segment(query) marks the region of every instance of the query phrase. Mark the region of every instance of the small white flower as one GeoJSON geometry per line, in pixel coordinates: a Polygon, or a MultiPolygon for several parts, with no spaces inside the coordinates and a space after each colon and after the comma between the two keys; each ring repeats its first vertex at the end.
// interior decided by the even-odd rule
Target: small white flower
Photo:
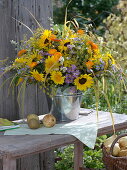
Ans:
{"type": "Polygon", "coordinates": [[[64,72],[66,72],[67,68],[65,67],[61,67],[61,69],[60,70],[64,72]]]}

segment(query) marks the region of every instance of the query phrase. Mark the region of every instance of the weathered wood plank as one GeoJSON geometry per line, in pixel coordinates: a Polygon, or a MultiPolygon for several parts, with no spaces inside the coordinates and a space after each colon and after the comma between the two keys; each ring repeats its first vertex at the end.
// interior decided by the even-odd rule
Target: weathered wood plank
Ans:
{"type": "MultiPolygon", "coordinates": [[[[1,20],[0,31],[0,41],[2,42],[0,48],[0,59],[4,59],[7,57],[9,57],[8,63],[15,58],[16,54],[13,45],[11,45],[10,40],[14,40],[19,42],[23,37],[24,33],[25,35],[26,33],[28,38],[31,34],[30,31],[20,23],[15,21],[12,17],[22,22],[33,30],[37,27],[37,23],[29,13],[28,11],[29,10],[35,17],[44,28],[49,28],[49,19],[52,15],[52,5],[51,0],[28,0],[30,1],[22,0],[13,1],[11,0],[1,0],[0,11],[1,20]],[[29,9],[28,10],[26,10],[25,8],[29,9]]],[[[17,119],[19,115],[17,100],[17,89],[14,89],[14,95],[12,95],[8,96],[8,89],[10,82],[9,80],[9,82],[5,84],[3,88],[0,89],[0,117],[4,117],[13,120],[17,119]]],[[[44,96],[46,95],[40,93],[36,87],[30,86],[26,89],[25,113],[23,114],[27,115],[29,113],[33,112],[37,114],[41,114],[49,112],[48,111],[48,104],[44,101],[48,98],[44,96]],[[41,102],[37,102],[41,100],[41,102]]],[[[7,76],[0,79],[0,84],[2,84],[2,82],[6,80],[6,78],[10,77],[10,73],[5,75],[7,76]]]]}
{"type": "Polygon", "coordinates": [[[3,161],[4,160],[0,159],[0,170],[3,170],[3,161]]]}
{"type": "Polygon", "coordinates": [[[3,170],[16,170],[16,159],[8,157],[4,157],[6,158],[3,158],[3,170]]]}
{"type": "Polygon", "coordinates": [[[83,148],[84,144],[82,142],[78,141],[74,144],[74,170],[77,170],[79,167],[83,167],[83,148]]]}
{"type": "MultiPolygon", "coordinates": [[[[0,22],[1,20],[0,29],[0,40],[1,44],[0,49],[0,59],[6,59],[8,56],[8,62],[15,58],[15,51],[13,46],[11,45],[10,40],[14,39],[15,35],[15,24],[12,24],[12,20],[11,15],[12,17],[11,7],[11,3],[8,3],[8,0],[6,1],[2,0],[1,3],[4,5],[0,5],[0,22]]],[[[13,120],[18,118],[18,114],[16,98],[17,93],[16,92],[16,88],[14,95],[10,94],[9,96],[8,93],[8,88],[10,83],[9,83],[10,81],[6,83],[3,88],[0,89],[0,117],[4,117],[8,118],[12,120],[13,118],[13,120]]],[[[10,74],[6,75],[1,78],[0,83],[1,84],[9,77],[12,75],[10,74]]],[[[3,66],[4,65],[0,66],[3,67],[3,66]]]]}
{"type": "MultiPolygon", "coordinates": [[[[55,160],[54,150],[46,152],[44,154],[44,159],[43,166],[44,170],[54,170],[55,168],[54,164],[51,163],[56,161],[55,160]],[[49,158],[49,154],[53,156],[52,157],[50,156],[49,158]]],[[[42,154],[41,153],[41,155],[42,155],[42,154]]]]}
{"type": "Polygon", "coordinates": [[[69,135],[34,135],[22,135],[20,136],[0,136],[0,149],[3,153],[4,151],[6,156],[6,152],[7,154],[12,157],[17,157],[15,158],[21,157],[32,154],[39,153],[42,151],[46,151],[57,148],[57,147],[62,146],[69,145],[67,144],[73,143],[78,140],[74,137],[69,135]],[[9,140],[9,142],[6,141],[9,140]]]}
{"type": "Polygon", "coordinates": [[[37,170],[41,169],[39,160],[40,158],[39,159],[39,154],[33,154],[35,155],[30,155],[26,157],[24,157],[21,159],[20,166],[21,170],[37,170]]]}
{"type": "MultiPolygon", "coordinates": [[[[48,17],[52,17],[52,5],[51,0],[28,0],[30,1],[22,0],[1,0],[0,7],[0,22],[1,20],[0,28],[0,40],[1,44],[0,49],[0,59],[4,59],[8,57],[9,58],[8,63],[14,59],[16,55],[15,50],[13,45],[11,45],[10,40],[20,41],[23,37],[23,34],[27,34],[28,38],[31,34],[26,27],[23,26],[19,23],[15,21],[12,17],[20,21],[21,21],[28,26],[33,30],[37,27],[37,24],[29,13],[24,7],[26,7],[35,17],[44,28],[49,28],[49,22],[48,17]]],[[[0,89],[0,117],[7,118],[11,120],[19,119],[18,118],[22,116],[20,115],[21,111],[18,106],[17,99],[17,88],[14,88],[14,95],[10,94],[8,97],[8,89],[10,82],[9,80],[4,86],[4,87],[0,89]]],[[[24,112],[24,116],[30,113],[35,113],[39,115],[39,114],[48,113],[48,106],[45,95],[40,93],[36,87],[30,86],[30,87],[26,89],[26,95],[24,108],[25,108],[24,112]]],[[[10,78],[10,73],[4,76],[4,77],[0,79],[0,86],[9,76],[10,78]]],[[[23,160],[19,160],[17,165],[17,169],[22,169],[24,168],[19,165],[23,163],[23,160]]],[[[32,156],[32,161],[34,165],[34,159],[32,156]]],[[[28,163],[24,162],[24,167],[26,163],[27,164],[28,163]]],[[[35,157],[35,162],[36,160],[36,155],[35,157]]],[[[29,161],[30,163],[30,159],[29,157],[29,161]]],[[[40,170],[40,166],[38,169],[40,170]]],[[[9,90],[12,91],[12,89],[9,90]]],[[[39,156],[38,159],[40,159],[39,156]]],[[[49,156],[50,158],[50,153],[49,156]]]]}

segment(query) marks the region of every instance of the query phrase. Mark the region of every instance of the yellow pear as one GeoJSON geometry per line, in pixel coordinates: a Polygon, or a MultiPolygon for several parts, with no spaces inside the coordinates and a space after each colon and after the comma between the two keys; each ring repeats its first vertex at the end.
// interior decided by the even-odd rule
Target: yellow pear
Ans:
{"type": "Polygon", "coordinates": [[[115,135],[113,135],[105,140],[104,143],[105,147],[107,147],[107,146],[112,144],[115,139],[116,139],[117,135],[113,134],[115,135]]]}
{"type": "Polygon", "coordinates": [[[119,154],[117,155],[120,157],[127,156],[127,149],[125,150],[120,150],[119,154]]]}
{"type": "Polygon", "coordinates": [[[46,114],[42,120],[44,126],[47,127],[53,127],[56,123],[56,118],[51,114],[47,114],[47,116],[46,114]]]}
{"type": "Polygon", "coordinates": [[[127,136],[125,136],[119,139],[119,143],[120,147],[127,147],[127,136]]]}
{"type": "Polygon", "coordinates": [[[28,124],[29,128],[34,129],[38,129],[40,126],[39,120],[37,120],[33,118],[32,120],[31,118],[28,122],[28,124]]]}
{"type": "Polygon", "coordinates": [[[35,114],[31,114],[27,115],[27,122],[29,122],[29,120],[34,119],[38,121],[39,121],[39,117],[35,114]]]}

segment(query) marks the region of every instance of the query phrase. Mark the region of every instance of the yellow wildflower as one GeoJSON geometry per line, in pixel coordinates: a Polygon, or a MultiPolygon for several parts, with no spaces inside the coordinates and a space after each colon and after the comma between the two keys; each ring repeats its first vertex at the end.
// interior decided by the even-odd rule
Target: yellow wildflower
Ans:
{"type": "Polygon", "coordinates": [[[65,60],[64,63],[64,67],[69,67],[77,62],[74,61],[72,60],[65,60]]]}
{"type": "Polygon", "coordinates": [[[40,82],[43,82],[44,80],[44,74],[39,73],[37,70],[33,70],[31,73],[32,77],[34,77],[34,79],[40,82]]]}
{"type": "Polygon", "coordinates": [[[38,54],[37,54],[36,58],[38,59],[36,60],[41,60],[42,58],[42,56],[38,54]]]}
{"type": "Polygon", "coordinates": [[[61,75],[63,74],[59,71],[53,71],[51,74],[51,80],[53,80],[55,84],[59,85],[57,84],[63,84],[64,82],[65,77],[61,75]]]}
{"type": "Polygon", "coordinates": [[[115,64],[115,61],[111,54],[107,53],[106,55],[112,62],[112,64],[115,64]]]}
{"type": "Polygon", "coordinates": [[[27,60],[24,58],[16,58],[15,61],[15,63],[18,63],[23,64],[21,63],[26,63],[27,60]]]}
{"type": "Polygon", "coordinates": [[[43,35],[42,34],[41,38],[49,38],[51,35],[52,31],[50,30],[44,30],[43,35]]]}
{"type": "Polygon", "coordinates": [[[48,57],[45,61],[45,70],[47,73],[53,71],[51,70],[58,67],[58,64],[55,59],[54,56],[50,57],[49,55],[48,57]]]}
{"type": "Polygon", "coordinates": [[[17,87],[22,81],[23,83],[24,79],[20,77],[18,80],[17,85],[16,83],[17,87]]]}

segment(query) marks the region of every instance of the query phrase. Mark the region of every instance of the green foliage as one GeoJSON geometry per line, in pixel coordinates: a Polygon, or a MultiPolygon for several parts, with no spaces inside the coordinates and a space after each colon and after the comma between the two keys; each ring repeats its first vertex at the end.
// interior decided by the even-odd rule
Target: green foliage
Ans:
{"type": "Polygon", "coordinates": [[[61,150],[57,150],[57,157],[59,157],[63,160],[57,162],[55,165],[55,169],[58,170],[73,170],[73,156],[74,158],[73,152],[74,148],[73,145],[69,145],[71,146],[65,147],[63,151],[61,150]]]}
{"type": "MultiPolygon", "coordinates": [[[[95,148],[94,150],[90,149],[87,147],[84,148],[84,166],[88,168],[94,168],[96,169],[105,167],[104,166],[102,160],[102,153],[101,148],[100,150],[101,145],[106,138],[106,135],[103,136],[99,137],[98,136],[96,143],[95,148]]],[[[62,150],[57,150],[57,156],[61,158],[62,160],[57,162],[55,165],[56,170],[71,170],[75,169],[73,167],[73,155],[74,157],[73,152],[74,148],[73,145],[69,145],[71,146],[66,147],[62,150]]]]}
{"type": "MultiPolygon", "coordinates": [[[[118,0],[77,0],[72,0],[68,7],[68,20],[73,20],[71,19],[76,18],[81,27],[84,27],[84,24],[91,24],[95,27],[96,27],[102,24],[102,22],[109,14],[113,12],[113,13],[116,12],[113,7],[120,1],[118,0]]],[[[53,18],[55,23],[59,24],[63,24],[64,21],[65,9],[67,5],[70,0],[59,0],[59,2],[58,4],[58,0],[54,0],[54,18],[53,18]],[[60,5],[61,4],[63,5],[60,5]]]]}
{"type": "MultiPolygon", "coordinates": [[[[126,113],[127,115],[127,93],[123,90],[123,86],[122,84],[118,84],[120,80],[108,81],[107,79],[107,82],[105,84],[104,90],[107,96],[113,112],[120,113],[126,113]]],[[[82,101],[81,107],[88,108],[92,109],[90,108],[96,109],[96,101],[95,94],[93,89],[89,89],[88,91],[84,93],[82,101]]],[[[107,103],[104,96],[101,92],[102,87],[101,83],[99,87],[100,92],[99,97],[99,104],[98,109],[101,110],[105,111],[109,111],[107,103]]]]}
{"type": "Polygon", "coordinates": [[[120,9],[120,14],[118,16],[114,14],[109,15],[109,17],[108,18],[104,20],[104,22],[106,25],[106,31],[104,35],[105,40],[107,41],[107,45],[112,52],[115,58],[120,64],[123,70],[126,71],[127,69],[127,1],[124,0],[120,1],[120,2],[118,6],[119,11],[120,9]]]}

